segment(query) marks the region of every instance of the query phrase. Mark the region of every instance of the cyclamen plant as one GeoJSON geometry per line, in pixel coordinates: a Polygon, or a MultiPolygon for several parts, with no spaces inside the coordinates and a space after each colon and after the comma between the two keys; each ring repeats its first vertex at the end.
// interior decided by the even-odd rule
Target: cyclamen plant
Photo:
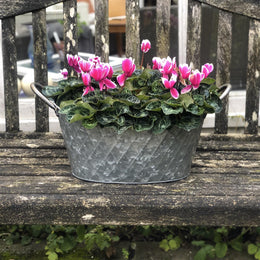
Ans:
{"type": "Polygon", "coordinates": [[[125,58],[122,62],[122,71],[118,72],[114,72],[110,64],[101,62],[99,57],[90,58],[85,60],[76,55],[67,55],[67,60],[69,64],[77,74],[77,77],[69,76],[67,70],[63,69],[61,73],[65,79],[59,82],[57,86],[46,86],[43,93],[48,97],[53,99],[61,108],[60,113],[65,115],[69,122],[81,121],[83,126],[89,129],[98,125],[101,127],[113,127],[119,134],[130,128],[138,131],[151,130],[156,133],[160,133],[174,126],[182,128],[188,131],[201,125],[203,119],[207,113],[219,112],[221,109],[221,104],[217,87],[215,85],[215,80],[208,77],[213,70],[213,64],[207,63],[203,65],[200,72],[198,69],[192,70],[188,64],[181,64],[177,65],[176,59],[155,57],[152,60],[152,68],[143,68],[143,60],[144,54],[150,50],[151,44],[149,40],[143,40],[141,44],[142,58],[140,69],[137,68],[132,58],[125,58]]]}

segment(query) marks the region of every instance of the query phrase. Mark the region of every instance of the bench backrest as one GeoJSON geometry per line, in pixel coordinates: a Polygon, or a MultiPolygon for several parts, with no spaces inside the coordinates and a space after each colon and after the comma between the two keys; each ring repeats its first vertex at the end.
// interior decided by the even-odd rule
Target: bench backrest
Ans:
{"type": "MultiPolygon", "coordinates": [[[[193,62],[195,68],[200,68],[201,30],[201,17],[202,3],[213,6],[219,9],[217,45],[216,76],[218,86],[230,82],[231,47],[232,35],[232,13],[236,13],[250,18],[248,41],[248,55],[245,122],[245,133],[254,134],[258,133],[259,97],[259,87],[256,80],[259,76],[260,36],[260,6],[258,0],[243,1],[239,0],[181,0],[179,4],[179,23],[179,57],[182,61],[193,62]],[[187,27],[187,35],[185,29],[185,23],[187,27]],[[186,16],[187,22],[183,21],[186,16]],[[183,54],[183,45],[185,49],[183,54]]],[[[2,19],[3,50],[6,128],[7,132],[19,130],[18,98],[16,77],[17,73],[16,64],[15,31],[15,16],[28,12],[33,12],[33,19],[35,70],[35,81],[47,85],[46,27],[45,8],[50,5],[63,2],[64,10],[65,58],[67,53],[77,54],[76,0],[47,0],[38,2],[33,0],[18,0],[6,1],[0,0],[0,19],[2,19]]],[[[139,0],[126,0],[126,56],[134,58],[137,63],[140,59],[140,13],[139,0]]],[[[156,56],[165,57],[169,54],[170,46],[170,0],[157,0],[156,13],[156,56]]],[[[108,0],[95,0],[95,15],[96,19],[95,38],[95,53],[104,61],[108,61],[109,55],[108,5],[108,0]]],[[[48,132],[48,108],[37,98],[36,103],[36,132],[48,132]]],[[[224,110],[215,117],[215,133],[226,134],[228,127],[228,100],[225,100],[224,110]]]]}

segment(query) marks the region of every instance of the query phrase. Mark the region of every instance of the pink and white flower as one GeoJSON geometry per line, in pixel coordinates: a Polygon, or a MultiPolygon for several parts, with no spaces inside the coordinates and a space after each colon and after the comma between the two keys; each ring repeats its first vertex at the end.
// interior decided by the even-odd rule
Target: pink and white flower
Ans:
{"type": "Polygon", "coordinates": [[[176,70],[175,72],[176,64],[176,60],[175,56],[172,60],[169,56],[165,59],[162,59],[162,64],[161,62],[162,67],[163,68],[159,69],[162,74],[163,77],[167,79],[169,79],[167,78],[173,74],[176,74],[177,76],[176,70]]]}
{"type": "Polygon", "coordinates": [[[86,61],[82,59],[78,62],[80,68],[82,72],[86,73],[90,72],[90,71],[92,68],[93,67],[93,63],[89,62],[90,61],[86,61]]]}
{"type": "Polygon", "coordinates": [[[212,63],[207,63],[203,65],[201,70],[205,77],[203,78],[207,78],[209,74],[213,71],[214,67],[212,63]]]}
{"type": "Polygon", "coordinates": [[[165,79],[167,78],[162,77],[162,81],[165,87],[165,88],[169,89],[171,94],[174,99],[178,99],[179,95],[179,93],[176,88],[174,88],[175,83],[176,85],[177,79],[177,75],[173,74],[170,79],[171,80],[165,79]]]}
{"type": "Polygon", "coordinates": [[[191,72],[191,68],[187,65],[189,64],[180,64],[179,66],[179,70],[182,78],[184,79],[188,79],[191,72]]]}
{"type": "Polygon", "coordinates": [[[189,77],[189,79],[192,85],[193,89],[197,89],[199,87],[200,83],[204,78],[205,77],[204,73],[199,72],[201,71],[195,70],[189,77]]]}
{"type": "Polygon", "coordinates": [[[69,66],[70,66],[78,73],[82,72],[81,71],[80,67],[79,66],[79,62],[81,59],[79,56],[75,55],[67,54],[67,59],[69,66]]]}
{"type": "Polygon", "coordinates": [[[65,80],[66,79],[68,78],[68,72],[66,68],[62,69],[64,70],[60,70],[60,72],[65,80]]]}
{"type": "Polygon", "coordinates": [[[124,86],[125,80],[132,75],[135,70],[136,67],[132,58],[130,57],[131,58],[127,58],[123,60],[122,65],[123,74],[122,74],[117,77],[117,80],[119,84],[121,87],[124,86]]]}
{"type": "Polygon", "coordinates": [[[146,39],[142,41],[141,46],[141,50],[143,53],[147,53],[151,48],[151,44],[149,40],[146,39]]]}
{"type": "Polygon", "coordinates": [[[153,65],[153,70],[160,70],[162,67],[162,59],[159,57],[153,57],[152,61],[153,65]]]}

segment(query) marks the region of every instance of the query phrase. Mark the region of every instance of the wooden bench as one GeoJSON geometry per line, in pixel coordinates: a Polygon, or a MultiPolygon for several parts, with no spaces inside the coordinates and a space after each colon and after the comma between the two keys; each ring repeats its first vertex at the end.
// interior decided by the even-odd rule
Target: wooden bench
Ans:
{"type": "MultiPolygon", "coordinates": [[[[61,1],[53,0],[38,2],[27,0],[13,0],[12,3],[1,2],[0,17],[2,21],[6,124],[6,131],[0,134],[0,224],[82,224],[137,225],[213,225],[260,226],[260,138],[258,134],[258,120],[259,92],[255,77],[259,71],[259,48],[260,24],[259,19],[260,7],[257,1],[252,0],[249,4],[238,0],[236,6],[232,5],[232,1],[221,0],[189,1],[188,18],[187,61],[193,61],[196,67],[200,67],[200,58],[201,2],[219,7],[219,23],[217,61],[217,84],[229,82],[229,71],[231,56],[231,12],[248,16],[250,20],[248,59],[246,117],[245,134],[239,135],[226,134],[228,130],[227,99],[224,111],[216,117],[215,135],[202,135],[192,167],[191,176],[178,182],[148,185],[129,185],[90,183],[81,181],[71,176],[69,164],[61,133],[48,133],[48,110],[37,98],[36,103],[36,133],[19,132],[18,94],[16,84],[16,54],[14,37],[15,33],[15,16],[24,12],[33,11],[33,22],[35,37],[35,80],[45,85],[47,81],[46,55],[42,55],[46,49],[46,36],[45,7],[61,1]]],[[[140,39],[139,34],[139,9],[137,0],[126,0],[126,55],[139,60],[140,39]]],[[[96,0],[96,54],[108,61],[108,16],[106,0],[96,0]]],[[[167,56],[170,44],[168,40],[170,17],[169,9],[170,1],[157,0],[157,56],[167,56]]],[[[65,24],[65,49],[66,53],[77,53],[76,38],[76,23],[76,0],[64,1],[65,24]]]]}

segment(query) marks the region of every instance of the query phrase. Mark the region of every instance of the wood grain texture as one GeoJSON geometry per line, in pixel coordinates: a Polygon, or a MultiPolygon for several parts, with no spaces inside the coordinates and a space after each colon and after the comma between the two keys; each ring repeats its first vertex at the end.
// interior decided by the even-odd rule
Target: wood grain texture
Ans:
{"type": "Polygon", "coordinates": [[[132,185],[108,184],[85,182],[72,177],[63,140],[59,134],[10,134],[0,133],[0,224],[79,224],[144,225],[148,224],[157,225],[219,225],[260,226],[260,136],[244,135],[234,136],[226,135],[202,136],[195,155],[190,176],[178,182],[148,185],[132,185]]]}
{"type": "Polygon", "coordinates": [[[250,22],[248,41],[248,57],[247,74],[246,97],[246,107],[245,118],[246,122],[245,129],[245,133],[252,134],[258,134],[258,128],[259,106],[259,98],[260,70],[260,21],[255,20],[251,19],[250,22]]]}
{"type": "Polygon", "coordinates": [[[106,0],[95,0],[95,55],[100,56],[102,61],[104,62],[108,62],[109,60],[109,40],[108,19],[108,1],[106,0]]]}
{"type": "MultiPolygon", "coordinates": [[[[230,75],[231,57],[232,35],[232,14],[224,11],[219,11],[218,27],[217,50],[217,58],[216,79],[216,83],[219,88],[222,84],[230,83],[230,75]]],[[[215,134],[226,134],[228,130],[228,96],[222,100],[223,105],[223,109],[220,113],[216,114],[215,121],[215,134]]]]}
{"type": "MultiPolygon", "coordinates": [[[[32,12],[33,33],[34,45],[33,43],[34,49],[34,67],[35,71],[34,76],[34,81],[43,85],[44,86],[48,84],[47,56],[47,38],[46,33],[47,35],[46,18],[46,9],[40,9],[42,10],[32,12]]],[[[36,132],[49,132],[49,109],[47,105],[36,95],[35,107],[36,119],[36,132]]]]}
{"type": "Polygon", "coordinates": [[[126,0],[126,56],[127,58],[132,57],[135,61],[136,65],[140,64],[140,20],[139,1],[137,0],[126,0]]]}
{"type": "Polygon", "coordinates": [[[7,18],[2,20],[2,49],[3,55],[4,89],[5,109],[6,127],[6,131],[9,132],[15,131],[19,131],[19,117],[18,100],[17,77],[13,75],[17,75],[17,63],[16,65],[17,57],[17,53],[15,39],[15,17],[11,18],[7,18]]]}
{"type": "Polygon", "coordinates": [[[201,43],[201,4],[193,0],[189,0],[188,3],[188,18],[187,39],[187,63],[191,65],[192,69],[198,69],[200,70],[201,63],[200,59],[201,43]]]}
{"type": "Polygon", "coordinates": [[[159,57],[166,57],[169,55],[170,43],[170,9],[171,1],[169,0],[157,0],[156,13],[156,55],[159,57]]]}
{"type": "Polygon", "coordinates": [[[2,19],[8,17],[19,15],[30,12],[45,8],[51,5],[64,1],[65,0],[46,0],[42,1],[28,0],[14,0],[8,1],[4,0],[0,0],[0,7],[1,5],[0,14],[0,19],[2,19]]]}
{"type": "Polygon", "coordinates": [[[234,13],[243,15],[256,19],[260,20],[260,7],[259,0],[246,0],[248,1],[240,0],[195,0],[206,4],[207,4],[220,9],[234,13]]]}

